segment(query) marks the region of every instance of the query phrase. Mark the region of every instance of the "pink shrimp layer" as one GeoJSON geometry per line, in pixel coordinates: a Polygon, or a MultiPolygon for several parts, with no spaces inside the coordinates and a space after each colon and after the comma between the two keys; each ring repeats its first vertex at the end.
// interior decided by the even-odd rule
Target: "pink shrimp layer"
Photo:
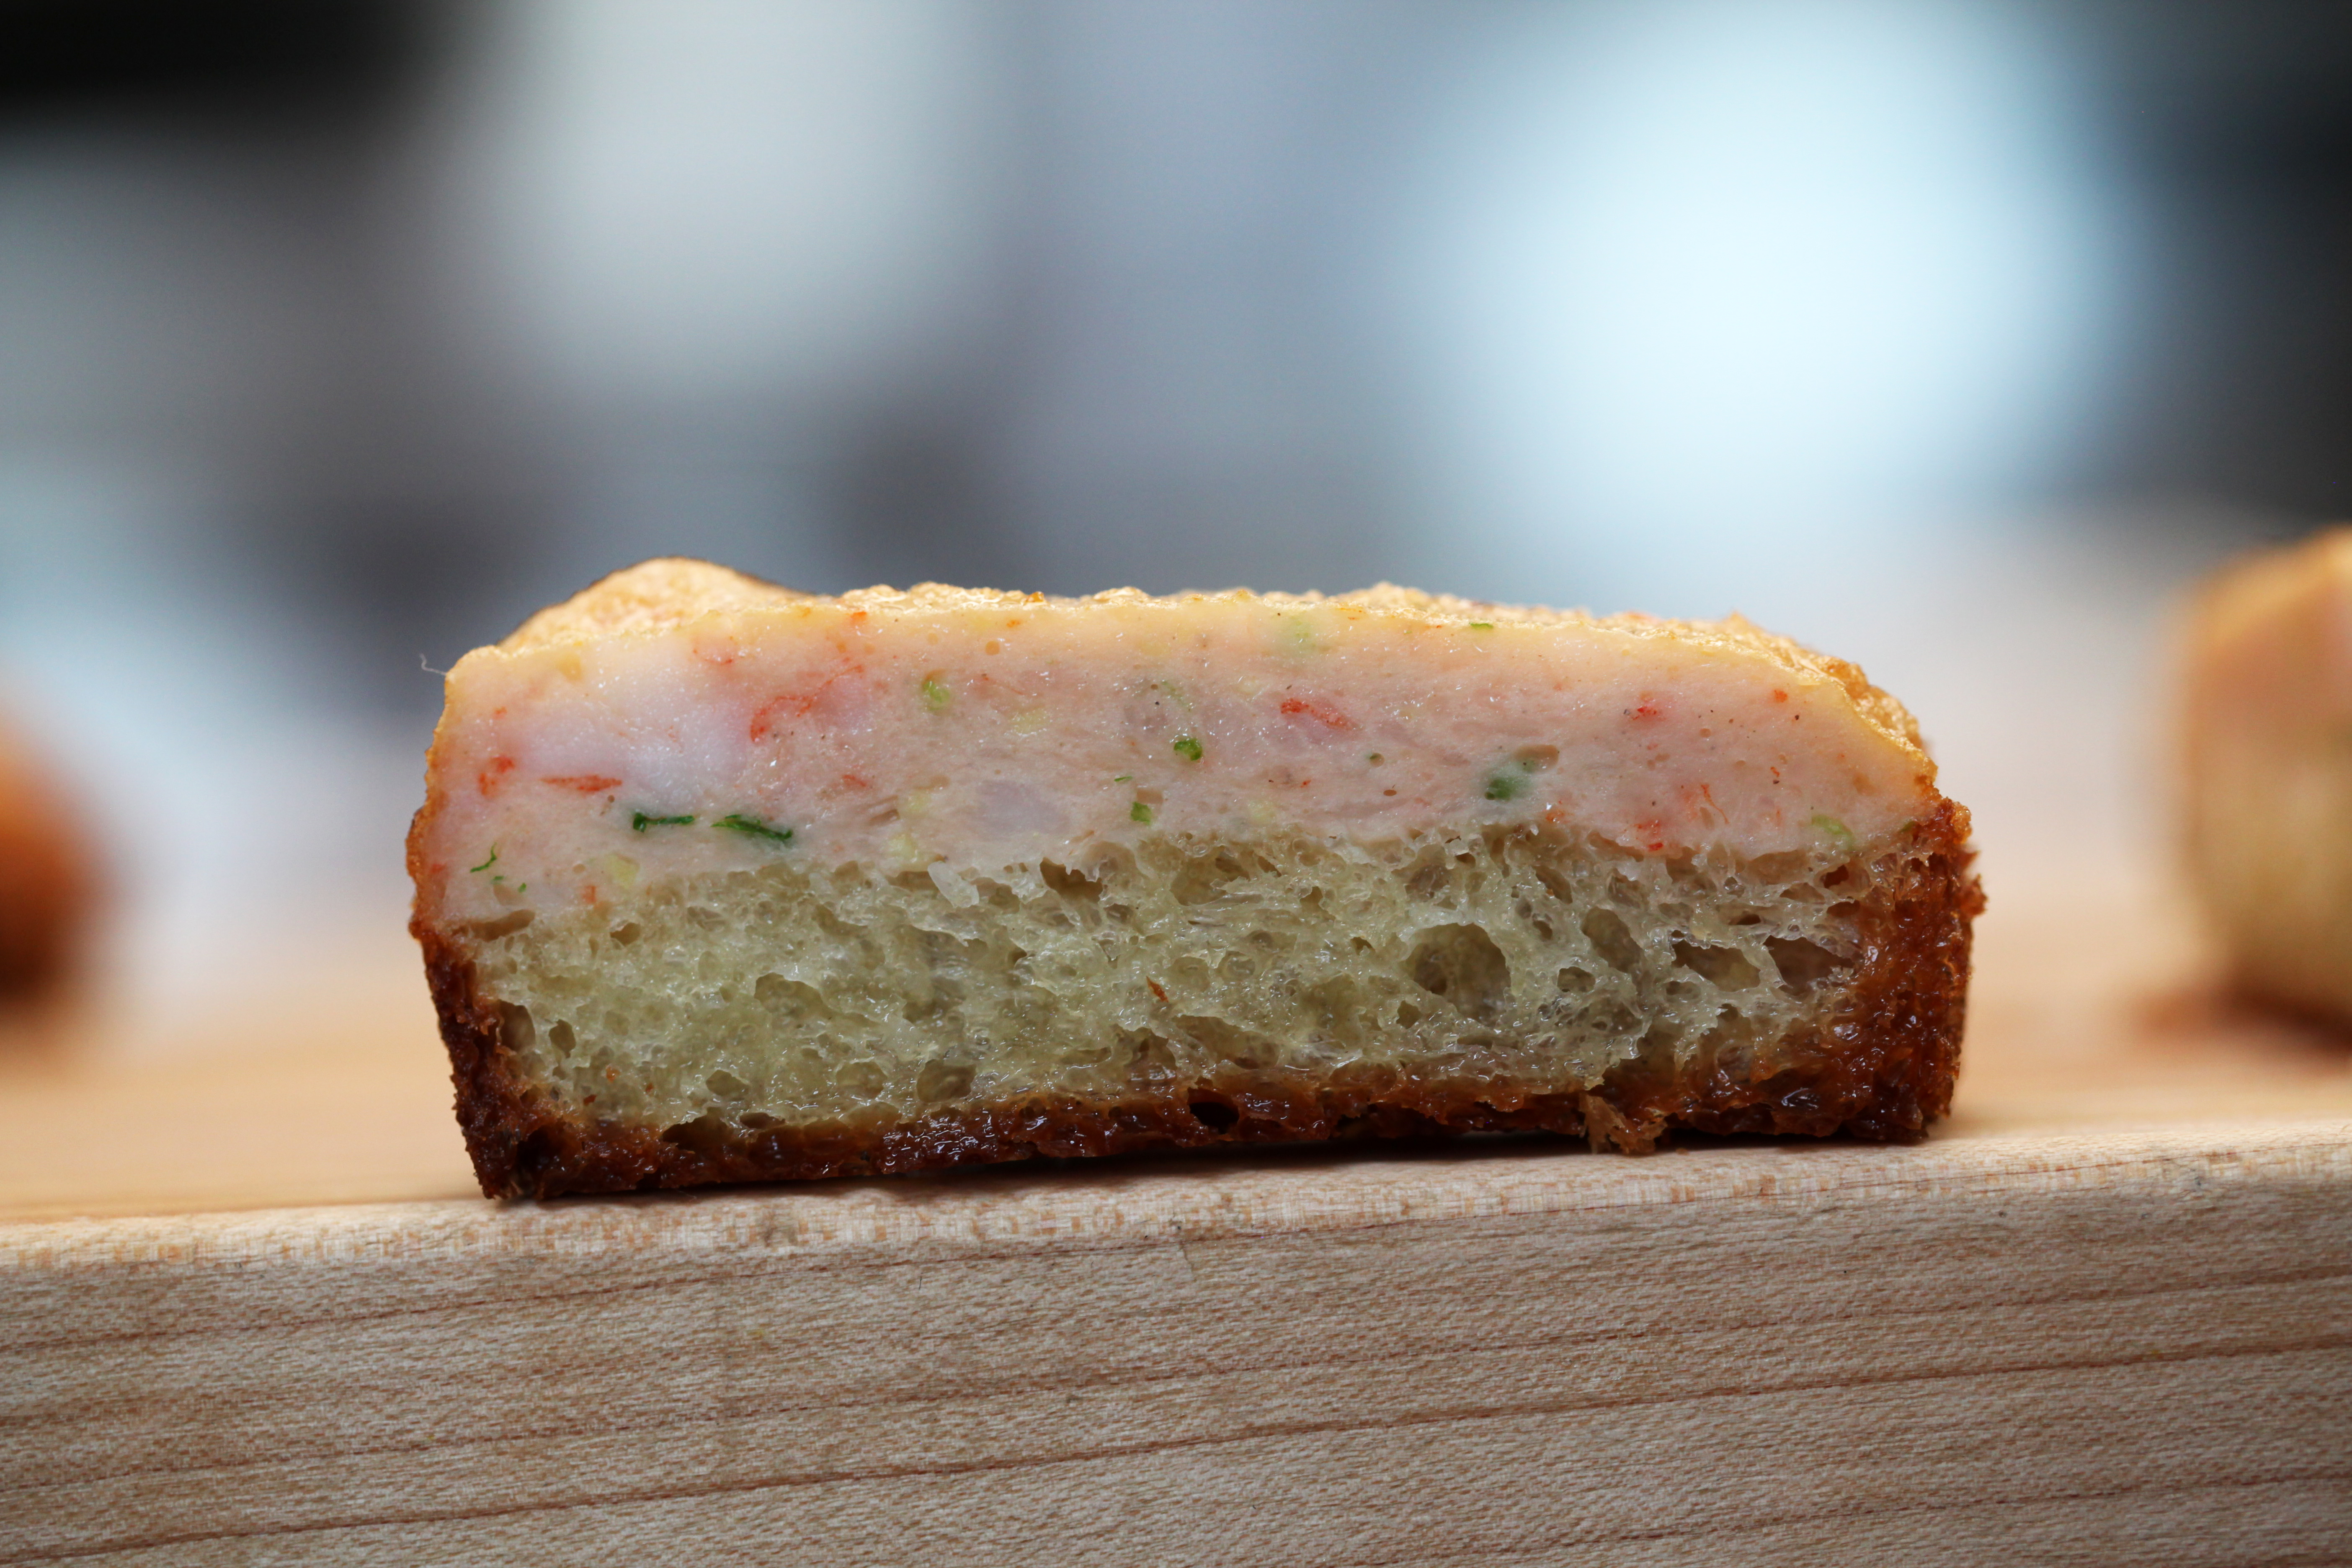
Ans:
{"type": "Polygon", "coordinates": [[[1128,591],[1077,602],[933,588],[821,598],[793,595],[691,563],[654,563],[611,580],[453,670],[412,851],[424,913],[448,920],[613,897],[647,879],[774,861],[982,874],[1045,860],[1080,865],[1105,844],[1152,834],[1253,836],[1278,826],[1374,842],[1483,826],[1548,822],[1652,853],[1870,847],[1933,808],[1933,771],[1898,710],[1850,670],[1751,629],[1511,610],[1384,589],[1332,600],[1233,593],[1155,599],[1128,591]]]}

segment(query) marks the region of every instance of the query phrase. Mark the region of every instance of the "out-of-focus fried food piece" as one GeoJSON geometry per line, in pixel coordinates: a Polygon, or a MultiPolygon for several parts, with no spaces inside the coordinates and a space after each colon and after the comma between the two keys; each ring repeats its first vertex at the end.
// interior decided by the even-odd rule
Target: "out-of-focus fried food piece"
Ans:
{"type": "Polygon", "coordinates": [[[79,973],[98,899],[99,879],[89,840],[60,784],[13,724],[0,721],[0,1020],[14,1022],[49,1011],[67,998],[79,973]]]}
{"type": "Polygon", "coordinates": [[[2293,548],[2266,552],[2222,572],[2201,595],[2190,626],[2185,685],[2186,825],[2191,876],[2225,947],[2235,984],[2251,997],[2352,1024],[2352,529],[2337,529],[2293,548]]]}

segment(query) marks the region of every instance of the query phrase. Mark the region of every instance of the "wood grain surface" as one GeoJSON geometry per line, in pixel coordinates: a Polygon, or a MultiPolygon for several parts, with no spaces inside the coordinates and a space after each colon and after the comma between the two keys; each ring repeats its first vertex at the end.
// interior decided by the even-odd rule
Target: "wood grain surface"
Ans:
{"type": "Polygon", "coordinates": [[[2053,896],[1989,920],[1960,1113],[1916,1148],[1696,1141],[1646,1160],[1597,1156],[1542,1140],[1117,1162],[724,1193],[498,1205],[469,1196],[430,1047],[388,1019],[383,1036],[181,1061],[23,1068],[0,1082],[0,1562],[1396,1564],[2352,1562],[2352,1059],[2342,1044],[2213,1003],[2186,929],[2132,902],[2092,909],[2053,896]]]}

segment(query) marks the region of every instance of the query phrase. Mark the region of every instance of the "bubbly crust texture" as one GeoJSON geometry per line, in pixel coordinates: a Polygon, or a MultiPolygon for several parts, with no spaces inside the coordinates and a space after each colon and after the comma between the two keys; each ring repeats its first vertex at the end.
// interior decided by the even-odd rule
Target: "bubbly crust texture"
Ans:
{"type": "Polygon", "coordinates": [[[883,585],[827,599],[761,581],[698,559],[667,558],[646,562],[607,577],[564,604],[540,612],[497,647],[509,655],[581,645],[609,636],[650,635],[762,610],[831,604],[847,615],[1023,615],[1042,605],[1059,610],[1144,605],[1172,608],[1210,599],[1256,603],[1275,614],[1327,607],[1420,627],[1565,626],[1595,627],[1706,649],[1759,655],[1795,678],[1835,680],[1871,721],[1931,771],[1914,716],[1851,662],[1825,656],[1735,616],[1717,622],[1678,621],[1630,613],[1603,618],[1583,612],[1473,601],[1385,584],[1338,595],[1230,591],[1152,597],[1133,589],[1112,590],[1080,599],[925,583],[903,591],[883,585]]]}
{"type": "Polygon", "coordinates": [[[409,849],[418,935],[457,1082],[459,1116],[486,1194],[511,1196],[845,1174],[1215,1143],[1494,1130],[1548,1130],[1638,1152],[1672,1129],[1915,1138],[1949,1106],[1978,892],[1963,810],[1939,795],[1910,716],[1852,667],[1752,627],[1489,605],[1385,586],[1344,595],[1106,594],[1080,601],[927,585],[818,598],[695,562],[656,561],[610,578],[456,668],[409,849]]]}
{"type": "Polygon", "coordinates": [[[2352,1025],[2352,529],[2336,529],[2294,547],[2263,552],[2218,574],[2200,596],[2187,628],[2181,722],[2185,846],[2192,880],[2228,955],[2239,988],[2256,999],[2352,1025]]]}

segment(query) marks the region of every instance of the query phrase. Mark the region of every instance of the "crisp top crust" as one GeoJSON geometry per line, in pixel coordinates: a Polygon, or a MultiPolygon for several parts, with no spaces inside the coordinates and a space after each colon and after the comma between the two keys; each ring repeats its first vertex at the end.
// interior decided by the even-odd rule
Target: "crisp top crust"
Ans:
{"type": "MultiPolygon", "coordinates": [[[[1486,603],[1384,584],[1341,595],[1265,593],[1238,589],[1153,596],[1128,587],[1076,598],[923,583],[905,591],[883,585],[831,596],[805,594],[693,558],[660,558],[614,573],[564,603],[540,611],[488,652],[521,654],[610,637],[653,636],[767,614],[800,616],[819,605],[850,616],[922,619],[1038,610],[1082,613],[1091,606],[1146,607],[1178,614],[1205,602],[1258,605],[1273,612],[1325,607],[1349,616],[1418,628],[1517,626],[1589,628],[1735,656],[1761,656],[1800,678],[1833,679],[1844,687],[1859,711],[1932,769],[1912,714],[1850,662],[1824,656],[1734,615],[1716,623],[1667,619],[1634,613],[1599,617],[1584,611],[1486,603]]],[[[2352,533],[2347,534],[2347,570],[2352,570],[2352,533]]]]}
{"type": "Polygon", "coordinates": [[[1079,600],[926,585],[821,597],[780,589],[703,563],[667,560],[621,572],[455,667],[411,852],[424,915],[488,919],[524,900],[598,900],[641,878],[753,866],[777,853],[896,873],[928,870],[943,887],[1040,859],[1076,866],[1146,832],[1243,832],[1285,824],[1370,841],[1476,826],[1551,825],[1654,853],[1873,847],[1937,808],[1933,770],[1907,713],[1853,668],[1735,619],[1712,625],[1485,605],[1384,585],[1348,595],[1111,592],[1079,600]]]}

